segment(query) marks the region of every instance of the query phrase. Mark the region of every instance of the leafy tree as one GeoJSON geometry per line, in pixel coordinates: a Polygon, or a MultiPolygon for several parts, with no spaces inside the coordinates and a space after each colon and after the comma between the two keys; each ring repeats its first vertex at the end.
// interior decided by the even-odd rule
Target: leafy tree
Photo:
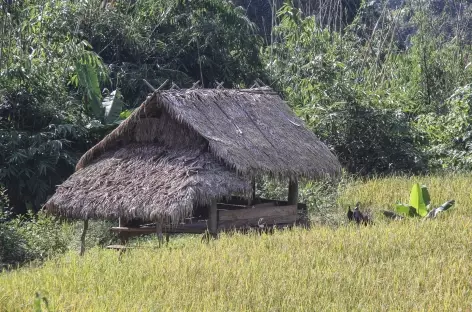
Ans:
{"type": "Polygon", "coordinates": [[[190,86],[197,81],[208,87],[212,87],[216,81],[222,82],[228,87],[249,85],[253,83],[255,79],[263,76],[262,65],[258,55],[262,41],[254,24],[247,17],[243,9],[232,5],[229,1],[217,0],[187,1],[183,0],[160,1],[148,0],[138,0],[134,2],[118,2],[116,6],[101,10],[89,8],[92,4],[82,6],[81,32],[110,68],[113,84],[112,89],[119,87],[128,106],[136,106],[149,91],[142,81],[143,78],[157,87],[166,79],[170,79],[181,87],[190,86]]]}
{"type": "Polygon", "coordinates": [[[383,173],[397,171],[417,171],[423,169],[425,165],[422,155],[415,145],[415,134],[405,115],[400,111],[383,108],[384,97],[371,91],[366,92],[366,85],[355,76],[356,69],[363,65],[358,62],[359,54],[356,49],[356,42],[345,41],[347,37],[320,27],[316,22],[314,17],[303,18],[299,11],[288,5],[279,10],[280,23],[275,30],[278,36],[278,42],[266,50],[266,57],[273,79],[283,89],[288,101],[292,104],[295,110],[322,139],[327,142],[349,171],[364,174],[383,173]]]}
{"type": "Polygon", "coordinates": [[[457,88],[451,97],[446,101],[445,106],[446,113],[436,113],[432,112],[428,114],[422,115],[417,120],[416,127],[421,130],[427,142],[424,148],[426,152],[431,160],[431,165],[433,169],[459,170],[468,170],[472,169],[472,100],[472,88],[469,84],[465,86],[457,88]]]}
{"type": "Polygon", "coordinates": [[[17,213],[24,212],[28,209],[38,209],[58,183],[72,172],[78,155],[90,144],[91,137],[83,127],[89,120],[94,101],[100,100],[100,93],[91,87],[90,81],[104,80],[107,72],[100,59],[91,49],[90,45],[80,38],[73,24],[67,23],[73,17],[74,7],[72,3],[61,1],[31,1],[14,2],[7,7],[8,13],[0,15],[0,56],[0,183],[6,187],[11,204],[17,213]]]}

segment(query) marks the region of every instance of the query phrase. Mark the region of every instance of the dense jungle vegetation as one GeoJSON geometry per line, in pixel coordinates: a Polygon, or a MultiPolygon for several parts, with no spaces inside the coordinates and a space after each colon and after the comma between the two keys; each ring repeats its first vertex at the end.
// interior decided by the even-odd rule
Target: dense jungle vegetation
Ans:
{"type": "MultiPolygon", "coordinates": [[[[228,88],[251,87],[257,78],[279,92],[306,123],[338,156],[347,172],[360,176],[445,171],[466,171],[472,168],[472,127],[471,47],[472,6],[466,0],[318,0],[271,1],[183,0],[85,0],[1,0],[0,5],[0,195],[0,239],[6,239],[0,246],[0,261],[3,248],[17,238],[3,222],[11,219],[11,215],[38,211],[56,186],[72,173],[78,157],[110,131],[143,101],[149,90],[143,79],[157,87],[168,79],[183,89],[198,81],[208,89],[221,82],[228,88]]],[[[29,214],[31,229],[43,229],[42,221],[29,214]]]]}

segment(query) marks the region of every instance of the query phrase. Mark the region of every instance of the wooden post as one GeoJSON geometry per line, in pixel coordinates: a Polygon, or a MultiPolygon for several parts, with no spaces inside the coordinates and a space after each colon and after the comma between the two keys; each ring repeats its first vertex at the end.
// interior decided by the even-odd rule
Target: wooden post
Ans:
{"type": "Polygon", "coordinates": [[[83,256],[85,252],[85,242],[86,232],[88,228],[88,219],[85,219],[84,222],[83,231],[81,237],[81,243],[80,252],[80,256],[83,256]]]}
{"type": "Polygon", "coordinates": [[[159,245],[159,249],[163,244],[163,236],[162,232],[163,224],[162,220],[157,220],[156,223],[156,233],[158,237],[159,245]]]}
{"type": "Polygon", "coordinates": [[[209,218],[208,223],[209,231],[212,236],[216,237],[218,229],[218,220],[217,203],[216,199],[212,199],[211,204],[209,208],[209,218]]]}
{"type": "Polygon", "coordinates": [[[290,179],[289,183],[288,194],[288,205],[297,205],[298,203],[298,181],[295,179],[290,179]]]}
{"type": "Polygon", "coordinates": [[[248,200],[248,207],[251,207],[255,200],[256,195],[255,194],[255,179],[253,176],[251,184],[252,193],[251,196],[248,200]]]}

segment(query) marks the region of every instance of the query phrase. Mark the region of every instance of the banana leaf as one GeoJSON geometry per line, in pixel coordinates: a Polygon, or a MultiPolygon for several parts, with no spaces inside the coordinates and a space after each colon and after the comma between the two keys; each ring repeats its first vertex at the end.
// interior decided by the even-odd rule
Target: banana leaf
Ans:
{"type": "Polygon", "coordinates": [[[427,216],[428,212],[425,202],[423,198],[423,193],[419,184],[420,183],[415,183],[412,188],[410,195],[410,199],[409,206],[413,207],[416,211],[416,213],[422,217],[427,216]]]}
{"type": "Polygon", "coordinates": [[[396,212],[401,215],[414,217],[412,216],[418,216],[418,215],[415,208],[412,207],[401,203],[397,203],[395,207],[396,212]]]}
{"type": "Polygon", "coordinates": [[[122,111],[123,103],[121,100],[121,95],[119,91],[115,90],[101,102],[104,109],[104,120],[105,124],[110,124],[118,120],[119,120],[121,111],[122,111]]]}

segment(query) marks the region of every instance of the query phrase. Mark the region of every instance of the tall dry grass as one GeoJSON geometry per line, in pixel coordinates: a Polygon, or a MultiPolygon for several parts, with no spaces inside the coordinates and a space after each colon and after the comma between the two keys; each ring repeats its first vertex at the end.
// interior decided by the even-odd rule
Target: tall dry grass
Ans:
{"type": "Polygon", "coordinates": [[[465,216],[469,216],[472,205],[472,174],[458,174],[450,173],[450,174],[418,176],[396,176],[385,178],[374,178],[363,181],[359,180],[350,181],[341,189],[338,201],[338,208],[346,209],[348,205],[352,205],[359,201],[364,209],[372,209],[375,213],[381,210],[393,210],[397,201],[408,203],[411,188],[414,183],[419,183],[427,186],[431,196],[432,206],[439,206],[448,200],[455,199],[456,203],[457,213],[465,216]]]}
{"type": "Polygon", "coordinates": [[[323,311],[464,311],[472,309],[472,239],[470,207],[470,177],[465,175],[440,177],[400,178],[379,179],[349,184],[339,199],[341,204],[359,201],[368,202],[371,207],[385,208],[397,199],[407,199],[411,182],[420,180],[429,186],[434,201],[439,203],[451,197],[457,199],[457,206],[436,220],[424,221],[414,219],[392,222],[378,222],[370,227],[344,226],[316,226],[309,230],[280,231],[272,235],[224,235],[218,240],[203,245],[198,237],[175,241],[167,248],[157,249],[144,245],[121,256],[111,250],[92,249],[81,259],[74,251],[47,262],[40,268],[25,268],[0,274],[0,311],[32,311],[35,291],[48,297],[51,310],[56,311],[323,311]]]}

